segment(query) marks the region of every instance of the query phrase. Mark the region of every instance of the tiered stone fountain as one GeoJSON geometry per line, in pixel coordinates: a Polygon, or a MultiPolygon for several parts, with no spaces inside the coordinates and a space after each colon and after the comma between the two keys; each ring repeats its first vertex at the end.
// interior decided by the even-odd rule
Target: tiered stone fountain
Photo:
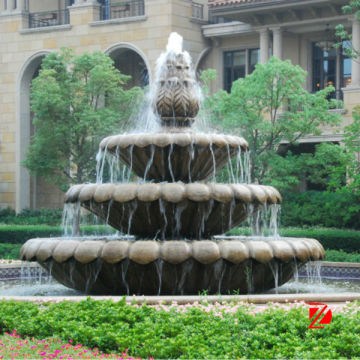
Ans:
{"type": "Polygon", "coordinates": [[[193,132],[191,128],[199,109],[199,98],[188,54],[179,50],[170,50],[164,56],[164,66],[156,85],[153,107],[158,116],[161,128],[159,132],[111,136],[104,139],[100,145],[101,150],[111,154],[131,169],[143,181],[139,183],[101,183],[76,185],[71,187],[65,197],[65,202],[79,204],[124,234],[133,234],[136,240],[103,238],[94,239],[66,238],[33,239],[26,242],[21,250],[21,258],[30,261],[36,261],[51,273],[54,278],[64,285],[87,293],[106,294],[197,294],[204,290],[208,293],[242,293],[261,292],[282,284],[290,279],[300,266],[310,260],[318,260],[324,258],[324,250],[317,240],[310,239],[241,237],[237,238],[212,238],[240,224],[251,214],[266,206],[272,206],[281,203],[281,196],[275,188],[268,186],[233,183],[229,184],[205,183],[208,179],[234,157],[238,157],[249,149],[247,142],[241,137],[193,132]]]}

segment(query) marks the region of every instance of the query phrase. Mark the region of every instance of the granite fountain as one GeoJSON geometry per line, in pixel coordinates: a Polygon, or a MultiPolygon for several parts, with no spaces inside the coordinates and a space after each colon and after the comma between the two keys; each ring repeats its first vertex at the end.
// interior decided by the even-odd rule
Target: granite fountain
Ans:
{"type": "Polygon", "coordinates": [[[76,209],[83,207],[123,234],[132,234],[128,238],[104,237],[87,238],[74,236],[59,238],[30,239],[21,248],[21,260],[36,261],[51,273],[56,280],[68,287],[92,294],[121,294],[168,295],[197,294],[204,291],[209,294],[258,293],[281,285],[289,280],[307,261],[324,259],[324,249],[317,240],[309,239],[270,237],[227,237],[222,235],[265,208],[269,209],[278,207],[282,199],[278,191],[270,186],[235,182],[228,184],[213,182],[215,173],[234,160],[240,160],[249,150],[246,140],[237,136],[195,131],[193,127],[200,105],[200,97],[189,54],[183,51],[177,36],[172,34],[177,46],[169,46],[158,62],[156,79],[153,85],[151,107],[159,125],[157,131],[109,136],[100,142],[100,154],[112,157],[114,164],[124,163],[139,181],[135,182],[116,182],[102,183],[101,179],[93,184],[73,185],[65,195],[65,203],[76,209]]]}

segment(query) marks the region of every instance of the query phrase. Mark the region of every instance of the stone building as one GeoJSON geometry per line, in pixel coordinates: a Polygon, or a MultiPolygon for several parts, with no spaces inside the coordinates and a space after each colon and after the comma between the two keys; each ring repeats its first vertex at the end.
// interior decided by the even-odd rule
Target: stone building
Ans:
{"type": "MultiPolygon", "coordinates": [[[[10,206],[19,211],[24,208],[59,207],[62,203],[62,194],[38,178],[32,178],[21,164],[24,159],[33,131],[29,101],[31,81],[38,73],[41,62],[46,54],[64,47],[72,47],[76,53],[90,52],[100,50],[110,55],[121,72],[131,75],[133,85],[145,85],[152,79],[156,60],[165,47],[169,33],[176,31],[184,37],[184,47],[191,53],[196,69],[215,68],[218,73],[216,88],[230,89],[232,81],[249,73],[253,70],[257,62],[266,62],[271,55],[290,60],[308,70],[307,89],[313,92],[331,83],[336,87],[335,97],[344,101],[345,109],[335,109],[343,114],[345,124],[350,120],[352,107],[360,102],[360,62],[349,60],[342,51],[330,48],[334,38],[334,25],[343,23],[353,35],[353,46],[360,49],[360,24],[350,17],[342,14],[341,7],[347,0],[114,0],[0,0],[0,209],[10,206]]],[[[336,134],[325,128],[322,136],[302,139],[303,143],[313,144],[323,141],[341,141],[341,132],[336,134]]]]}

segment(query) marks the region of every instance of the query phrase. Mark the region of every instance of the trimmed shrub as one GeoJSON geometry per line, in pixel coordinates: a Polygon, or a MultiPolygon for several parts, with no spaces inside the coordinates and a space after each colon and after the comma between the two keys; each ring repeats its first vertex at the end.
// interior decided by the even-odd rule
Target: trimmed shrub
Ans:
{"type": "MultiPolygon", "coordinates": [[[[343,250],[350,253],[353,252],[360,252],[360,231],[353,230],[349,230],[326,228],[284,228],[279,231],[280,235],[286,237],[309,238],[313,238],[318,240],[322,244],[325,249],[343,250]]],[[[251,230],[248,228],[237,228],[230,231],[227,235],[251,235],[251,230]]]]}
{"type": "Polygon", "coordinates": [[[28,225],[49,225],[53,226],[61,224],[62,216],[62,209],[47,209],[45,208],[33,210],[27,209],[22,210],[19,214],[16,214],[14,210],[10,208],[5,209],[0,211],[0,224],[28,225]]]}
{"type": "Polygon", "coordinates": [[[355,303],[348,307],[342,312],[337,311],[333,313],[332,322],[323,329],[309,330],[309,314],[307,305],[292,304],[288,306],[288,311],[270,304],[269,309],[255,314],[246,306],[235,304],[210,306],[206,304],[188,307],[182,311],[178,310],[178,306],[172,306],[165,309],[161,306],[156,307],[127,305],[124,300],[116,303],[110,300],[98,301],[89,298],[80,302],[41,303],[10,301],[0,301],[0,332],[17,330],[18,335],[42,339],[52,336],[91,348],[97,347],[102,351],[121,351],[126,347],[130,356],[137,356],[142,358],[171,359],[292,359],[359,358],[360,348],[356,345],[360,336],[360,317],[359,304],[355,303]]]}
{"type": "MultiPolygon", "coordinates": [[[[19,244],[23,244],[28,240],[32,238],[45,237],[59,237],[63,235],[63,230],[59,227],[54,227],[45,225],[41,226],[39,225],[35,226],[25,225],[4,225],[0,227],[0,243],[19,244]]],[[[112,228],[105,226],[85,226],[81,228],[83,235],[99,235],[114,234],[116,230],[112,228]]]]}
{"type": "Polygon", "coordinates": [[[20,249],[22,245],[20,244],[1,244],[0,242],[0,259],[12,259],[16,260],[19,259],[20,255],[20,249]]]}
{"type": "Polygon", "coordinates": [[[360,229],[360,200],[358,196],[348,193],[335,193],[316,191],[309,191],[301,193],[290,193],[284,194],[280,218],[281,226],[287,227],[292,226],[299,227],[308,226],[346,228],[360,229]]]}
{"type": "Polygon", "coordinates": [[[326,249],[326,261],[337,262],[349,262],[360,263],[360,254],[358,253],[349,253],[345,252],[342,250],[332,250],[328,249],[327,251],[326,249]]]}

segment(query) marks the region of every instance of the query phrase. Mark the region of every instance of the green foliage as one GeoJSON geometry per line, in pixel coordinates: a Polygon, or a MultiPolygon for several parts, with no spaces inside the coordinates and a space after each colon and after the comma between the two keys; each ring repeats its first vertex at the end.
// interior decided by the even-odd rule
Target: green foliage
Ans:
{"type": "Polygon", "coordinates": [[[355,107],[352,114],[353,116],[353,122],[349,125],[345,127],[344,136],[344,141],[345,145],[349,152],[349,153],[353,155],[351,161],[347,167],[347,172],[349,180],[348,185],[340,190],[345,193],[360,195],[360,164],[359,160],[360,148],[360,105],[355,107]]]}
{"type": "Polygon", "coordinates": [[[351,262],[360,263],[360,253],[349,253],[345,252],[342,250],[332,250],[328,249],[330,250],[326,250],[326,255],[325,257],[326,261],[333,262],[351,262]]]}
{"type": "Polygon", "coordinates": [[[258,64],[254,72],[245,78],[236,80],[232,86],[231,93],[221,90],[205,100],[204,107],[210,114],[211,120],[215,127],[242,136],[248,141],[251,150],[250,159],[251,180],[260,182],[269,181],[272,185],[280,164],[282,183],[293,186],[297,178],[291,173],[295,170],[293,163],[294,158],[282,158],[278,151],[282,142],[286,141],[290,144],[296,143],[298,139],[310,134],[320,134],[320,127],[324,125],[332,126],[340,123],[340,115],[328,112],[332,105],[332,101],[327,100],[329,94],[335,90],[332,86],[312,94],[304,89],[306,73],[301,67],[292,65],[290,61],[282,61],[274,57],[265,64],[258,64]]]}
{"type": "Polygon", "coordinates": [[[75,56],[70,49],[64,49],[60,52],[55,52],[47,55],[43,61],[39,76],[33,80],[31,92],[31,108],[34,114],[33,123],[36,128],[24,165],[29,169],[32,174],[41,176],[51,182],[65,187],[71,183],[81,183],[87,181],[94,180],[94,162],[100,140],[105,136],[117,132],[126,126],[126,121],[130,116],[142,93],[138,87],[127,91],[122,88],[129,77],[121,74],[113,65],[113,59],[99,51],[94,53],[75,56]]]}
{"type": "Polygon", "coordinates": [[[20,256],[20,252],[21,244],[14,244],[0,243],[0,259],[12,259],[16,260],[19,259],[20,256]]]}
{"type": "MultiPolygon", "coordinates": [[[[0,228],[0,243],[19,244],[23,244],[28,240],[32,238],[43,237],[59,237],[63,235],[63,231],[61,227],[42,225],[2,225],[0,228]]],[[[81,235],[99,235],[114,234],[115,230],[112,228],[105,226],[81,226],[81,235]]]]}
{"type": "Polygon", "coordinates": [[[167,311],[144,305],[139,307],[127,305],[122,301],[115,303],[111,301],[96,301],[88,299],[85,301],[35,304],[30,302],[0,301],[0,328],[2,332],[16,329],[18,334],[31,336],[40,339],[52,336],[59,337],[65,340],[72,339],[74,343],[80,343],[87,347],[97,347],[102,351],[118,351],[127,348],[129,355],[144,358],[174,359],[179,358],[193,359],[216,358],[259,358],[263,359],[276,358],[312,358],[316,359],[327,358],[351,358],[360,356],[359,348],[355,345],[360,337],[360,311],[350,308],[348,313],[334,312],[331,324],[320,330],[307,330],[309,323],[307,306],[300,308],[294,307],[288,310],[280,309],[269,309],[252,317],[247,307],[240,307],[234,313],[219,310],[223,316],[216,316],[213,311],[207,312],[199,307],[191,307],[183,314],[174,307],[167,311]]]}
{"type": "Polygon", "coordinates": [[[5,208],[7,209],[0,210],[0,224],[26,225],[60,225],[62,217],[62,209],[49,209],[45,208],[33,210],[27,209],[23,209],[20,213],[16,214],[15,211],[10,208],[5,208]]]}
{"type": "MultiPolygon", "coordinates": [[[[352,58],[357,58],[360,54],[360,49],[356,49],[352,47],[352,34],[351,36],[341,23],[335,27],[335,33],[339,40],[335,45],[335,48],[342,48],[347,55],[352,58]]],[[[346,5],[342,7],[343,14],[352,15],[360,22],[360,0],[350,0],[346,5]]]]}
{"type": "MultiPolygon", "coordinates": [[[[292,228],[283,228],[279,230],[279,235],[286,237],[309,238],[317,239],[322,245],[326,249],[343,250],[350,253],[353,252],[360,252],[360,231],[352,230],[325,228],[292,228]]],[[[236,228],[227,233],[230,235],[251,235],[252,233],[251,228],[236,228]]]]}
{"type": "Polygon", "coordinates": [[[320,227],[349,228],[360,229],[360,197],[349,192],[345,193],[314,191],[308,191],[301,193],[285,193],[283,200],[280,219],[281,225],[287,227],[291,226],[302,227],[320,227]]]}

